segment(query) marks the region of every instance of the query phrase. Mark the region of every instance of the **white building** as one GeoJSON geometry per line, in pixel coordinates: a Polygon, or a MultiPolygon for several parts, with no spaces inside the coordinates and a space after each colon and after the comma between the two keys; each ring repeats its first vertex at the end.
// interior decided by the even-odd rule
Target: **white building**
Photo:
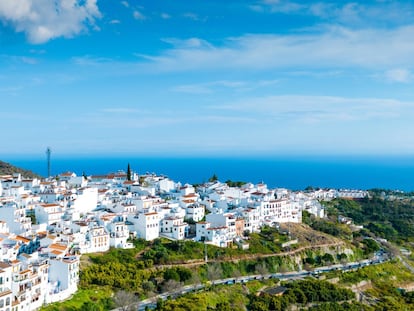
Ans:
{"type": "Polygon", "coordinates": [[[71,208],[81,214],[86,214],[92,211],[97,208],[98,202],[98,189],[96,188],[88,187],[86,188],[81,188],[77,189],[76,195],[70,205],[71,208]]]}
{"type": "Polygon", "coordinates": [[[108,228],[110,238],[109,243],[111,247],[120,248],[133,248],[133,244],[127,241],[129,237],[129,230],[127,225],[123,222],[115,222],[107,225],[107,230],[108,228]]]}
{"type": "Polygon", "coordinates": [[[185,218],[196,222],[200,221],[204,218],[205,214],[205,206],[201,204],[193,204],[186,207],[186,214],[185,218]]]}
{"type": "Polygon", "coordinates": [[[168,178],[163,178],[159,180],[157,184],[157,190],[162,193],[166,193],[170,192],[174,190],[176,186],[174,182],[168,178]]]}
{"type": "Polygon", "coordinates": [[[4,261],[0,261],[0,311],[13,310],[11,309],[13,301],[12,284],[12,266],[4,261]]]}
{"type": "Polygon", "coordinates": [[[26,209],[20,206],[15,202],[9,202],[1,206],[0,207],[0,221],[3,221],[7,223],[9,228],[9,231],[16,234],[24,235],[30,232],[31,228],[31,219],[25,215],[27,214],[26,209]]]}
{"type": "Polygon", "coordinates": [[[182,217],[178,217],[170,216],[172,217],[167,217],[162,220],[161,223],[161,235],[176,240],[182,240],[185,238],[186,234],[186,229],[188,225],[188,224],[184,222],[184,218],[182,217]]]}
{"type": "Polygon", "coordinates": [[[160,225],[160,218],[158,212],[152,212],[148,213],[140,213],[132,217],[128,217],[128,220],[131,224],[130,231],[136,232],[137,237],[142,238],[148,241],[153,240],[159,237],[160,225]]]}
{"type": "Polygon", "coordinates": [[[103,226],[95,226],[92,225],[88,226],[88,231],[86,235],[86,246],[87,246],[85,250],[81,250],[81,253],[85,253],[104,252],[109,250],[110,246],[110,241],[109,234],[105,229],[103,226]]]}
{"type": "Polygon", "coordinates": [[[257,204],[257,208],[260,210],[260,214],[261,220],[269,220],[276,223],[283,223],[288,222],[301,223],[301,214],[298,207],[290,202],[289,200],[285,199],[279,199],[281,200],[276,200],[262,201],[257,204]]]}
{"type": "Polygon", "coordinates": [[[227,247],[232,240],[233,239],[229,239],[227,232],[228,232],[228,227],[214,227],[208,222],[200,222],[196,224],[196,240],[199,241],[210,244],[220,247],[227,247]]]}
{"type": "Polygon", "coordinates": [[[261,223],[260,218],[260,210],[256,208],[246,208],[241,211],[241,217],[243,218],[245,231],[247,231],[251,233],[254,232],[259,232],[260,230],[261,223]]]}
{"type": "Polygon", "coordinates": [[[211,227],[220,228],[226,228],[226,232],[227,240],[231,240],[235,238],[236,236],[236,218],[234,214],[232,213],[213,213],[206,215],[206,222],[209,222],[211,225],[211,227]]]}
{"type": "Polygon", "coordinates": [[[49,303],[69,298],[73,294],[77,291],[77,286],[79,279],[79,258],[76,256],[69,256],[64,258],[61,260],[55,260],[53,259],[49,261],[49,292],[46,298],[46,303],[49,303]]]}
{"type": "Polygon", "coordinates": [[[38,204],[35,206],[35,210],[36,222],[39,223],[44,223],[48,225],[49,226],[53,224],[57,223],[61,221],[64,214],[64,212],[62,208],[59,204],[53,203],[44,203],[42,204],[38,204]]]}

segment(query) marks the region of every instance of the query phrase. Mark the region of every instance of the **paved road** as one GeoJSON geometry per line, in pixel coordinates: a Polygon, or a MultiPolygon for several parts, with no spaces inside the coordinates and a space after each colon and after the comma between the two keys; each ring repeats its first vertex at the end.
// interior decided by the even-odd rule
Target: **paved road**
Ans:
{"type": "MultiPolygon", "coordinates": [[[[310,271],[303,270],[299,271],[294,271],[283,273],[276,273],[261,275],[251,275],[234,278],[227,278],[213,281],[212,284],[216,285],[223,284],[230,284],[245,283],[254,280],[276,279],[285,280],[303,279],[303,278],[311,276],[318,276],[319,274],[331,271],[352,271],[358,269],[358,268],[381,263],[389,259],[386,253],[377,253],[370,259],[362,260],[362,261],[343,264],[339,264],[315,268],[314,270],[310,271]]],[[[166,300],[169,297],[174,298],[187,293],[202,289],[207,285],[203,284],[194,284],[192,285],[188,285],[174,291],[164,293],[142,301],[140,302],[138,310],[141,311],[147,307],[151,309],[155,308],[158,299],[166,300]]]]}

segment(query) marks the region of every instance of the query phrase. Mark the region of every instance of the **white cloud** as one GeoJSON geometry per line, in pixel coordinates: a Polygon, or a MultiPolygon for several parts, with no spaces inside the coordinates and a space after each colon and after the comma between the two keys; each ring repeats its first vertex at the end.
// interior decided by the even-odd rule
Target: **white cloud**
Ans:
{"type": "Polygon", "coordinates": [[[349,98],[333,96],[290,95],[289,95],[282,95],[278,96],[256,97],[228,104],[211,106],[212,109],[233,111],[235,113],[247,113],[253,117],[267,119],[272,119],[283,120],[283,122],[305,123],[336,122],[366,122],[370,120],[388,120],[404,116],[409,118],[414,117],[414,103],[398,101],[394,99],[372,98],[349,98]]]}
{"type": "Polygon", "coordinates": [[[252,90],[258,88],[270,86],[280,82],[277,80],[270,80],[248,81],[236,81],[221,80],[215,81],[202,83],[181,85],[177,86],[172,89],[173,91],[178,92],[194,94],[206,94],[211,93],[225,89],[232,89],[237,91],[241,91],[252,90]]]}
{"type": "Polygon", "coordinates": [[[119,24],[122,22],[119,20],[115,19],[113,20],[112,20],[108,23],[111,24],[119,24]]]}
{"type": "Polygon", "coordinates": [[[208,41],[198,38],[191,38],[184,40],[173,38],[163,38],[165,39],[160,39],[164,42],[168,43],[172,45],[176,48],[178,49],[191,48],[208,48],[206,49],[214,48],[212,44],[211,45],[208,41]]]}
{"type": "Polygon", "coordinates": [[[188,13],[184,13],[183,16],[184,17],[195,21],[199,21],[202,19],[198,16],[199,15],[191,12],[186,12],[188,13]]]}
{"type": "Polygon", "coordinates": [[[389,70],[385,72],[385,76],[388,81],[392,82],[407,83],[411,81],[412,79],[412,74],[409,70],[405,69],[398,68],[396,69],[389,70]]]}
{"type": "MultiPolygon", "coordinates": [[[[21,86],[11,86],[7,87],[2,87],[0,88],[0,92],[15,94],[17,94],[17,92],[22,90],[24,88],[21,86]]],[[[6,116],[2,113],[3,118],[6,116]]]]}
{"type": "Polygon", "coordinates": [[[54,1],[46,0],[15,0],[11,1],[0,1],[0,18],[3,22],[12,26],[18,32],[24,32],[31,43],[38,44],[43,43],[58,37],[72,37],[86,30],[86,24],[94,25],[95,19],[101,17],[97,4],[97,0],[58,0],[54,1]]]}
{"type": "Polygon", "coordinates": [[[21,57],[22,62],[26,64],[34,65],[38,63],[38,60],[34,58],[30,57],[21,57]]]}
{"type": "Polygon", "coordinates": [[[297,12],[302,10],[306,8],[308,6],[294,2],[283,0],[285,1],[275,0],[264,0],[249,6],[250,9],[257,12],[283,13],[287,14],[288,13],[297,12]]]}
{"type": "Polygon", "coordinates": [[[141,11],[135,10],[133,13],[133,15],[134,19],[139,20],[145,20],[146,18],[147,17],[140,12],[141,11]]]}
{"type": "Polygon", "coordinates": [[[102,112],[107,113],[119,113],[124,114],[136,113],[141,112],[141,110],[132,108],[118,107],[114,107],[116,108],[106,108],[102,109],[102,112]]]}
{"type": "Polygon", "coordinates": [[[39,55],[47,53],[45,52],[47,51],[42,49],[40,50],[34,49],[30,49],[29,52],[33,54],[39,54],[39,55]]]}
{"type": "Polygon", "coordinates": [[[100,57],[94,57],[89,55],[85,55],[85,56],[78,57],[74,57],[73,56],[72,61],[75,65],[84,66],[97,66],[103,64],[112,64],[112,59],[100,57]]]}
{"type": "Polygon", "coordinates": [[[124,7],[129,8],[129,3],[126,1],[121,1],[121,3],[124,7]]]}
{"type": "Polygon", "coordinates": [[[172,16],[166,13],[161,13],[160,15],[162,19],[170,19],[171,17],[172,16]]]}
{"type": "Polygon", "coordinates": [[[193,38],[187,41],[178,41],[181,45],[177,44],[177,41],[170,40],[175,46],[158,56],[148,56],[160,70],[184,71],[188,70],[211,69],[225,69],[234,68],[241,69],[268,70],[276,68],[302,67],[309,68],[339,68],[355,67],[375,69],[381,68],[385,70],[390,68],[414,66],[414,24],[389,30],[375,29],[352,30],[348,28],[332,26],[320,29],[318,33],[306,33],[279,35],[249,35],[233,38],[228,38],[222,46],[216,46],[201,39],[193,38]]]}
{"type": "Polygon", "coordinates": [[[326,21],[330,21],[334,24],[344,25],[353,28],[363,25],[378,25],[383,28],[386,25],[403,25],[411,22],[413,18],[413,8],[412,3],[399,1],[369,1],[361,2],[352,1],[348,2],[344,1],[305,1],[297,2],[286,0],[282,1],[276,0],[264,0],[248,6],[253,11],[263,13],[276,13],[289,14],[312,15],[321,18],[326,21]]]}
{"type": "Polygon", "coordinates": [[[218,88],[228,88],[237,89],[239,88],[246,87],[247,83],[242,81],[234,81],[220,80],[222,81],[217,81],[195,84],[184,85],[178,86],[173,88],[173,91],[186,93],[201,94],[211,93],[218,88]]]}
{"type": "Polygon", "coordinates": [[[38,59],[34,57],[23,56],[13,55],[0,55],[0,60],[6,60],[10,65],[10,63],[17,64],[23,64],[34,65],[39,63],[38,59]]]}

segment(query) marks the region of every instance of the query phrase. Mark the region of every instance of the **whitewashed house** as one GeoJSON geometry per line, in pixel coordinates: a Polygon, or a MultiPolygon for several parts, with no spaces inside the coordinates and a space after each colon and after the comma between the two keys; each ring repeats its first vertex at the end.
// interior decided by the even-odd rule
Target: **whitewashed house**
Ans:
{"type": "Polygon", "coordinates": [[[110,239],[109,234],[103,226],[95,226],[91,223],[88,227],[88,230],[86,234],[86,249],[81,249],[80,252],[83,253],[87,253],[104,252],[109,250],[110,246],[110,239]]]}
{"type": "Polygon", "coordinates": [[[48,272],[49,280],[49,290],[48,294],[45,298],[45,302],[49,303],[63,300],[68,298],[76,292],[79,279],[79,257],[75,256],[67,256],[60,260],[55,260],[53,259],[49,260],[49,274],[48,272]]]}
{"type": "Polygon", "coordinates": [[[211,227],[220,228],[226,228],[226,234],[227,240],[229,240],[230,241],[236,237],[236,218],[234,214],[232,213],[213,213],[206,215],[206,222],[209,222],[211,225],[211,227]]]}
{"type": "Polygon", "coordinates": [[[77,189],[76,194],[74,198],[70,203],[70,207],[81,214],[86,214],[92,211],[97,208],[98,202],[98,188],[87,187],[85,188],[81,188],[77,189]]]}
{"type": "Polygon", "coordinates": [[[130,231],[136,232],[136,236],[144,239],[148,241],[154,240],[159,237],[160,227],[160,218],[158,212],[151,212],[149,213],[140,213],[132,217],[128,217],[128,222],[131,223],[130,227],[130,231]]]}
{"type": "Polygon", "coordinates": [[[111,223],[106,226],[109,232],[109,234],[110,238],[109,243],[111,247],[120,248],[133,248],[133,244],[127,241],[129,237],[129,230],[127,225],[123,222],[115,222],[111,223]]]}
{"type": "Polygon", "coordinates": [[[259,232],[260,230],[261,223],[260,218],[260,210],[256,208],[246,208],[241,210],[241,216],[244,221],[244,227],[246,232],[246,230],[251,233],[254,232],[259,232]]]}
{"type": "Polygon", "coordinates": [[[186,214],[185,219],[189,219],[193,221],[198,222],[202,220],[204,218],[205,214],[205,206],[197,203],[198,204],[194,204],[187,206],[186,210],[185,208],[186,214]]]}
{"type": "Polygon", "coordinates": [[[177,217],[171,216],[165,218],[161,220],[161,226],[160,235],[166,237],[176,240],[182,240],[185,238],[188,224],[184,222],[184,218],[182,217],[177,217]]]}
{"type": "Polygon", "coordinates": [[[23,235],[30,233],[31,229],[31,218],[27,217],[27,213],[26,209],[16,203],[16,202],[10,201],[0,206],[0,219],[8,224],[9,230],[12,233],[23,235]]]}
{"type": "Polygon", "coordinates": [[[2,261],[0,261],[0,309],[1,311],[12,310],[12,304],[14,301],[14,296],[12,290],[12,267],[9,263],[2,261]]]}
{"type": "Polygon", "coordinates": [[[36,204],[35,209],[36,222],[39,223],[45,223],[49,226],[53,224],[57,223],[61,221],[64,214],[63,208],[58,204],[54,203],[43,203],[39,204],[36,204]]]}
{"type": "Polygon", "coordinates": [[[229,239],[227,232],[228,232],[227,227],[214,227],[208,222],[200,222],[196,224],[196,240],[202,242],[214,245],[220,247],[227,247],[232,241],[232,239],[229,239]]]}

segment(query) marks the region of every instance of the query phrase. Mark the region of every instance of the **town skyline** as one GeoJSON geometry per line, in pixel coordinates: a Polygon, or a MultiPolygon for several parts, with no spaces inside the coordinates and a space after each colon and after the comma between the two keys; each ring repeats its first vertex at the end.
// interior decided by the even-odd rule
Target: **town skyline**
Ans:
{"type": "Polygon", "coordinates": [[[53,155],[129,154],[190,156],[299,154],[414,155],[414,140],[409,134],[413,129],[414,106],[413,85],[414,45],[411,39],[414,34],[414,4],[393,1],[332,2],[267,0],[261,1],[211,1],[207,3],[156,1],[55,1],[52,7],[47,1],[17,0],[0,3],[0,94],[2,122],[0,129],[7,134],[2,144],[0,155],[44,154],[47,146],[51,146],[53,155]]]}

